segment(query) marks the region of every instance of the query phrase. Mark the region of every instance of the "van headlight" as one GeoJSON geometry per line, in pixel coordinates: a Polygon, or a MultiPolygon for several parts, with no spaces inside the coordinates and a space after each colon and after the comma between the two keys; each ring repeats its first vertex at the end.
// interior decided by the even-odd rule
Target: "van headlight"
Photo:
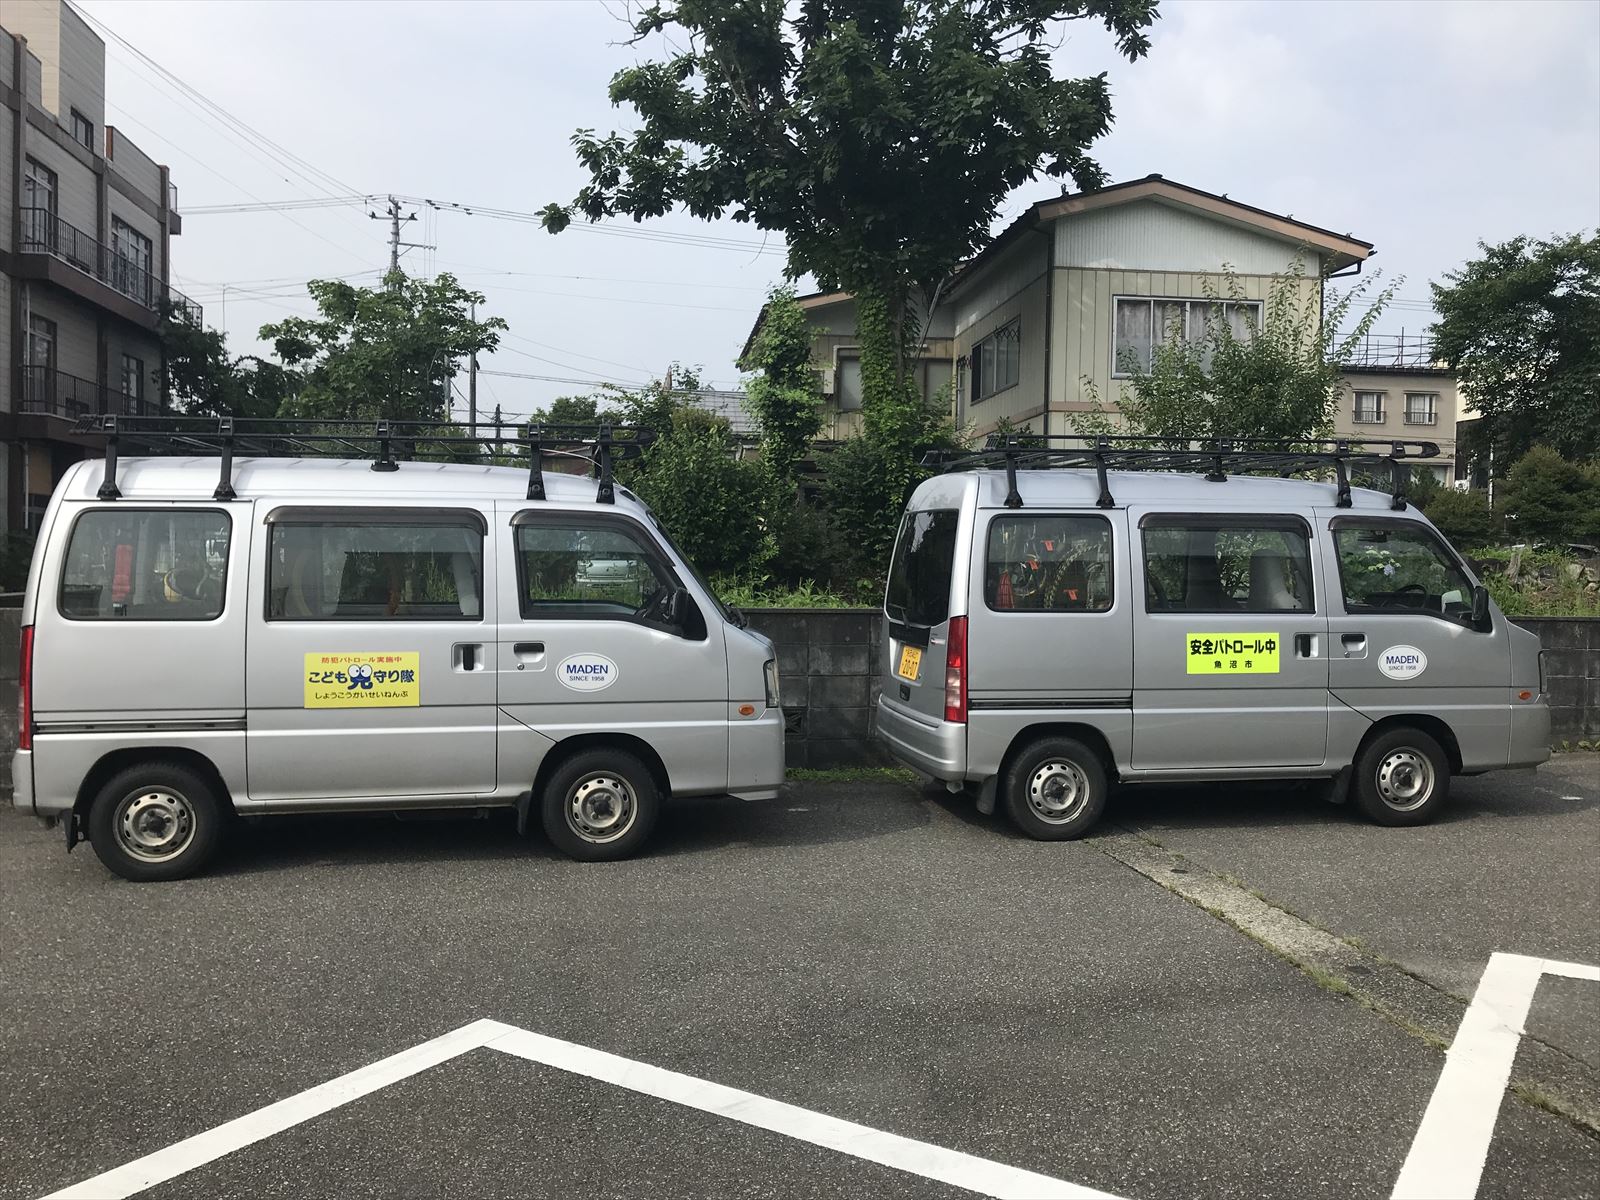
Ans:
{"type": "Polygon", "coordinates": [[[764,663],[765,698],[766,706],[770,709],[777,709],[781,707],[780,680],[776,660],[771,658],[764,663]]]}

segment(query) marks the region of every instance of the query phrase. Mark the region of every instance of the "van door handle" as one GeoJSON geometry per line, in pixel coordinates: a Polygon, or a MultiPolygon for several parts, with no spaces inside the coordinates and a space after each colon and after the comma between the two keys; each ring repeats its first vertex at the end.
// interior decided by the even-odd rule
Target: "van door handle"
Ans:
{"type": "Polygon", "coordinates": [[[485,658],[482,644],[458,643],[453,646],[453,669],[464,672],[474,672],[482,670],[485,664],[485,658]]]}
{"type": "Polygon", "coordinates": [[[1318,658],[1317,636],[1309,633],[1299,633],[1294,636],[1295,653],[1297,657],[1307,659],[1318,658]]]}
{"type": "Polygon", "coordinates": [[[543,658],[545,651],[545,646],[543,642],[518,642],[513,645],[514,656],[521,662],[537,662],[543,658]]]}
{"type": "Polygon", "coordinates": [[[1341,642],[1345,657],[1365,657],[1367,650],[1367,644],[1366,635],[1362,633],[1346,633],[1341,636],[1341,642]]]}

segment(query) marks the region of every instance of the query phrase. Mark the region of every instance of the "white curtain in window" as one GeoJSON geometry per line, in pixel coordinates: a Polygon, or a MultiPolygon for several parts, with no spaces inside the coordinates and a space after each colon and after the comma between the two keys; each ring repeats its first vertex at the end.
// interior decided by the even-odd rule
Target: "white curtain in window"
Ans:
{"type": "Polygon", "coordinates": [[[851,412],[860,410],[862,406],[862,385],[860,359],[841,357],[838,361],[836,383],[836,391],[841,411],[851,412]]]}
{"type": "Polygon", "coordinates": [[[1120,299],[1116,301],[1114,351],[1114,371],[1123,372],[1130,364],[1145,369],[1150,364],[1151,344],[1151,302],[1143,299],[1120,299]]]}

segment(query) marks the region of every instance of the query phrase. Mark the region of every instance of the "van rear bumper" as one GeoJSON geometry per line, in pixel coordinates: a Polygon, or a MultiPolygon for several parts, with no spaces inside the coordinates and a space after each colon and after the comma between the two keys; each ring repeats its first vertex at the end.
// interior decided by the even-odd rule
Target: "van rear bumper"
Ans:
{"type": "Polygon", "coordinates": [[[880,695],[878,702],[876,730],[892,756],[919,773],[944,781],[961,782],[966,778],[967,730],[965,725],[926,717],[909,711],[880,695]]]}
{"type": "Polygon", "coordinates": [[[13,753],[11,768],[12,790],[12,803],[16,809],[34,812],[34,794],[32,752],[19,749],[13,753]]]}

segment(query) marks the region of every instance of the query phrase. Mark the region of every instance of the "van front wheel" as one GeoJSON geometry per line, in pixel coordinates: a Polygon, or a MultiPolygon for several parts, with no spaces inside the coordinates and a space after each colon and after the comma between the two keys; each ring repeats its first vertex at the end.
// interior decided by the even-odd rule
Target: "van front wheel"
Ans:
{"type": "Polygon", "coordinates": [[[1108,786],[1104,766],[1092,749],[1077,740],[1063,737],[1043,739],[1028,746],[1016,756],[1002,781],[1007,811],[1018,828],[1029,837],[1041,840],[1064,840],[1082,837],[1097,823],[1105,807],[1108,786]]]}
{"type": "Polygon", "coordinates": [[[1355,766],[1354,795],[1359,808],[1374,822],[1390,826],[1416,826],[1431,820],[1447,800],[1451,775],[1449,761],[1435,738],[1413,727],[1399,727],[1387,731],[1375,738],[1359,753],[1355,766]]]}
{"type": "Polygon", "coordinates": [[[124,878],[138,882],[170,881],[187,877],[204,868],[221,844],[224,822],[224,803],[210,783],[190,768],[174,762],[152,762],[123,769],[106,782],[94,799],[88,812],[88,837],[97,856],[107,868],[124,878]]]}
{"type": "Polygon", "coordinates": [[[541,802],[542,823],[551,842],[568,856],[584,861],[609,861],[630,857],[640,850],[654,829],[660,805],[659,793],[649,769],[637,757],[624,751],[598,748],[577,753],[548,779],[541,802]]]}

